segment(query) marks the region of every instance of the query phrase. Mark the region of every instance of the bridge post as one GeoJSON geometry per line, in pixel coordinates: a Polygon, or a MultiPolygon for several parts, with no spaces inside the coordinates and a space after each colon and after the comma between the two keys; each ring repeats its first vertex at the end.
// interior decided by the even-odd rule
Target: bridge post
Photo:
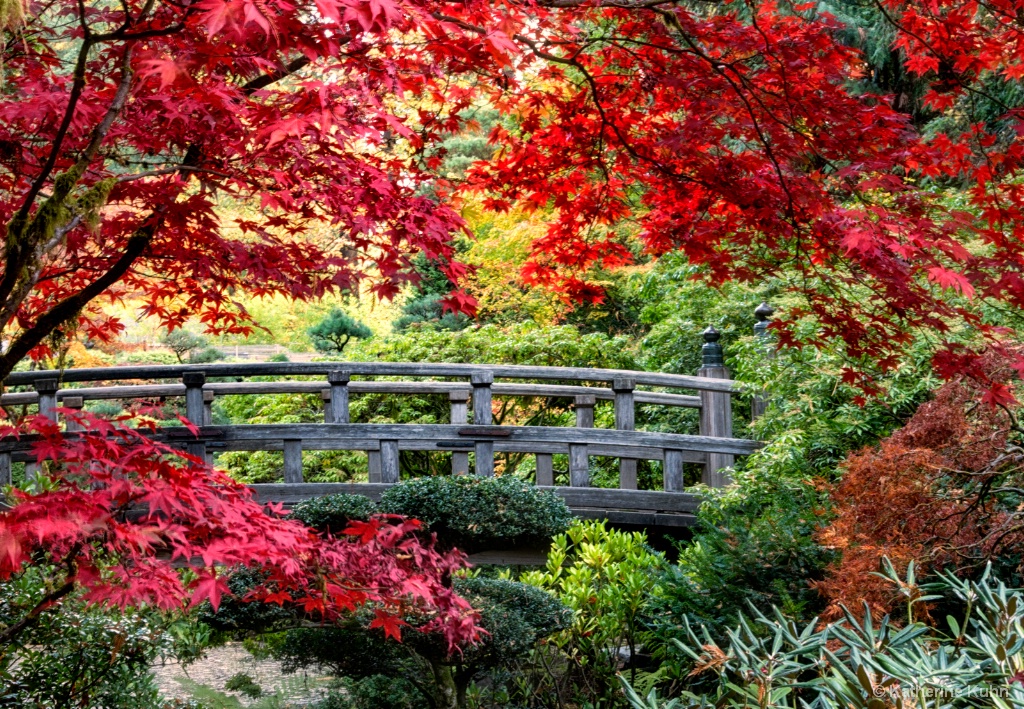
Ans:
{"type": "MultiPolygon", "coordinates": [[[[186,388],[186,418],[196,426],[204,426],[204,398],[203,389],[206,379],[205,372],[185,372],[181,378],[186,388]]],[[[206,445],[201,442],[189,442],[187,449],[189,454],[206,460],[206,445]]]]}
{"type": "Polygon", "coordinates": [[[56,394],[59,387],[58,380],[50,378],[51,379],[39,379],[34,382],[34,386],[39,395],[38,402],[38,410],[40,415],[44,416],[50,420],[56,422],[57,418],[56,408],[57,404],[56,394]]]}
{"type": "Polygon", "coordinates": [[[12,485],[12,461],[10,452],[2,452],[0,455],[0,486],[12,485]]]}
{"type": "MultiPolygon", "coordinates": [[[[65,396],[62,401],[62,406],[66,409],[71,409],[80,412],[84,407],[84,398],[80,396],[65,396]]],[[[74,432],[83,430],[83,426],[78,421],[65,417],[65,427],[67,432],[74,432]]]]}
{"type": "Polygon", "coordinates": [[[373,483],[378,483],[382,482],[382,459],[380,450],[367,451],[368,459],[368,482],[373,483]]]}
{"type": "MultiPolygon", "coordinates": [[[[757,320],[753,329],[758,341],[764,345],[767,356],[771,357],[774,354],[770,347],[768,329],[770,323],[769,319],[775,312],[767,302],[763,302],[753,311],[757,320]]],[[[751,403],[751,421],[755,420],[764,414],[767,406],[767,400],[763,392],[753,396],[751,403]]]]}
{"type": "MultiPolygon", "coordinates": [[[[621,377],[613,379],[612,388],[614,395],[615,423],[616,430],[635,431],[635,411],[634,392],[636,385],[636,379],[629,377],[621,377]]],[[[637,489],[637,460],[620,458],[620,472],[619,489],[637,489]]]]}
{"type": "Polygon", "coordinates": [[[663,473],[663,489],[667,492],[682,492],[684,489],[684,483],[683,452],[678,450],[664,450],[663,473]]]}
{"type": "Polygon", "coordinates": [[[399,456],[398,441],[394,440],[381,440],[380,445],[381,477],[381,482],[386,483],[398,483],[400,470],[399,465],[400,461],[399,456]]]}
{"type": "Polygon", "coordinates": [[[551,454],[539,453],[536,456],[536,485],[541,486],[554,486],[553,465],[553,459],[551,454]]]}
{"type": "MultiPolygon", "coordinates": [[[[471,373],[473,412],[473,424],[478,425],[492,425],[492,393],[493,373],[489,371],[471,373]]],[[[492,477],[494,473],[494,441],[477,441],[475,445],[475,475],[486,477],[492,477]]]]}
{"type": "MultiPolygon", "coordinates": [[[[701,391],[700,435],[712,437],[732,437],[731,393],[723,392],[701,391]]],[[[721,335],[713,326],[709,326],[703,333],[704,344],[702,350],[703,367],[698,371],[698,376],[725,379],[729,378],[729,371],[724,365],[724,353],[719,342],[721,335]]],[[[734,466],[735,457],[731,454],[709,453],[702,481],[711,487],[726,487],[730,482],[730,477],[722,470],[734,466]]]]}
{"type": "MultiPolygon", "coordinates": [[[[470,397],[469,391],[465,389],[454,389],[449,392],[450,410],[450,423],[456,425],[468,423],[468,404],[470,397]]],[[[466,475],[469,471],[469,453],[455,450],[452,454],[452,475],[466,475]]]]}
{"type": "Polygon", "coordinates": [[[302,439],[285,439],[283,443],[284,467],[283,474],[285,483],[303,483],[302,439]]]}
{"type": "Polygon", "coordinates": [[[349,390],[348,385],[351,378],[350,372],[346,370],[335,370],[328,373],[328,381],[330,385],[330,423],[346,424],[350,422],[349,407],[349,390]]]}
{"type": "Polygon", "coordinates": [[[203,426],[212,426],[212,407],[215,397],[215,392],[203,389],[203,426]]]}
{"type": "MultiPolygon", "coordinates": [[[[574,487],[589,487],[590,483],[589,476],[589,462],[588,449],[585,444],[569,444],[569,463],[570,485],[574,487]]],[[[574,406],[576,414],[576,428],[594,428],[594,408],[596,404],[596,397],[592,395],[579,395],[574,398],[574,406]]]]}
{"type": "MultiPolygon", "coordinates": [[[[57,422],[56,408],[57,404],[56,393],[59,387],[58,380],[54,378],[36,379],[33,383],[38,395],[38,413],[52,421],[57,422]]],[[[37,477],[40,467],[38,463],[27,463],[26,468],[26,478],[31,480],[37,477]]]]}

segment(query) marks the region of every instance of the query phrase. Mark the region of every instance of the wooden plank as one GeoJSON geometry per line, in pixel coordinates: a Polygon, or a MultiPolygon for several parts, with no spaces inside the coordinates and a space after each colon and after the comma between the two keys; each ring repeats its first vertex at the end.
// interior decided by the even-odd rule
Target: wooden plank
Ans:
{"type": "Polygon", "coordinates": [[[288,439],[283,441],[284,461],[284,467],[283,474],[285,483],[291,484],[302,483],[303,479],[302,452],[302,441],[298,440],[288,439]]]}
{"type": "Polygon", "coordinates": [[[328,381],[330,385],[330,391],[331,423],[349,423],[349,389],[350,373],[346,370],[334,370],[328,373],[328,381]]]}
{"type": "MultiPolygon", "coordinates": [[[[145,384],[62,389],[57,392],[58,400],[68,396],[80,396],[87,400],[144,399],[183,397],[186,389],[183,384],[145,384]]],[[[219,396],[242,395],[315,394],[324,391],[324,385],[317,381],[279,381],[275,382],[208,382],[204,388],[219,396]]],[[[431,381],[355,381],[348,384],[350,394],[444,395],[469,390],[455,382],[431,381]]],[[[539,384],[513,384],[497,383],[492,386],[493,396],[509,396],[555,398],[569,398],[581,395],[593,396],[599,400],[614,400],[614,394],[610,389],[597,387],[539,384]]],[[[634,395],[636,403],[692,408],[701,408],[701,399],[697,396],[637,390],[634,395]]],[[[31,405],[38,402],[38,394],[32,391],[8,393],[0,396],[0,406],[31,405]]]]}
{"type": "MultiPolygon", "coordinates": [[[[666,512],[695,512],[699,507],[700,497],[690,493],[668,493],[660,491],[632,490],[620,490],[600,488],[540,487],[541,490],[553,491],[565,500],[570,507],[580,508],[638,509],[666,512]]],[[[277,483],[251,484],[260,501],[297,500],[339,493],[358,494],[377,500],[392,485],[365,483],[304,483],[296,485],[288,485],[277,483]]]]}
{"type": "Polygon", "coordinates": [[[367,450],[368,462],[368,481],[371,483],[381,483],[382,477],[382,468],[381,455],[379,450],[367,450]]]}
{"type": "MultiPolygon", "coordinates": [[[[316,441],[346,439],[379,440],[428,440],[459,439],[463,427],[443,424],[262,424],[201,428],[202,440],[217,440],[230,441],[299,438],[310,448],[316,441]]],[[[654,432],[528,426],[524,427],[495,427],[501,438],[510,442],[533,442],[633,446],[742,455],[752,453],[761,447],[761,443],[744,439],[718,438],[654,432]]],[[[185,428],[167,427],[159,430],[152,436],[159,439],[174,438],[185,441],[192,436],[185,428]]],[[[0,442],[0,450],[9,449],[4,447],[12,442],[0,442]]]]}
{"type": "MultiPolygon", "coordinates": [[[[611,383],[616,377],[632,377],[640,385],[708,391],[732,392],[738,390],[738,383],[727,380],[675,374],[589,368],[543,367],[516,365],[479,365],[435,363],[345,362],[345,368],[354,376],[414,376],[468,379],[475,373],[490,372],[496,378],[508,379],[586,381],[611,383]]],[[[328,372],[338,368],[338,364],[329,362],[274,362],[191,365],[154,365],[17,372],[10,374],[4,382],[6,386],[24,386],[45,378],[56,378],[64,382],[80,382],[177,379],[189,372],[204,372],[209,378],[265,376],[326,376],[328,372]]]]}
{"type": "Polygon", "coordinates": [[[573,487],[588,487],[590,484],[589,467],[589,459],[587,446],[578,444],[569,444],[569,463],[570,485],[573,487]]]}
{"type": "Polygon", "coordinates": [[[535,484],[539,486],[553,486],[554,482],[553,471],[553,462],[551,454],[538,453],[536,456],[536,477],[535,484]]]}
{"type": "Polygon", "coordinates": [[[398,442],[393,440],[381,440],[380,447],[381,482],[385,484],[398,482],[400,473],[400,463],[398,442]]]}
{"type": "MultiPolygon", "coordinates": [[[[465,425],[468,421],[468,402],[471,394],[465,390],[454,390],[449,392],[450,412],[450,424],[455,425],[465,425]]],[[[467,475],[469,471],[469,454],[455,449],[452,454],[452,474],[457,475],[467,475]]]]}
{"type": "MultiPolygon", "coordinates": [[[[702,435],[727,438],[732,436],[731,395],[715,392],[705,391],[701,393],[702,405],[700,419],[700,431],[702,435]]],[[[733,467],[735,461],[733,455],[725,451],[710,452],[702,481],[711,487],[719,488],[727,486],[731,482],[730,477],[724,470],[733,467]]],[[[730,376],[727,368],[719,366],[705,366],[700,371],[702,376],[724,378],[730,376]]]]}
{"type": "Polygon", "coordinates": [[[676,515],[639,511],[588,509],[574,509],[573,514],[582,519],[603,519],[614,525],[627,525],[648,528],[664,527],[675,528],[685,528],[695,526],[697,521],[695,516],[690,514],[680,514],[676,515]]]}
{"type": "MultiPolygon", "coordinates": [[[[458,438],[459,426],[431,424],[270,424],[206,427],[200,429],[200,441],[231,446],[246,442],[262,443],[264,449],[276,449],[277,442],[286,438],[301,439],[306,449],[374,450],[378,447],[377,441],[384,439],[403,441],[433,441],[458,438]]],[[[759,442],[740,439],[719,439],[668,433],[558,427],[502,427],[510,434],[502,441],[514,444],[546,443],[669,449],[703,453],[714,452],[742,455],[751,453],[762,446],[759,442]]],[[[146,435],[159,440],[186,444],[196,440],[188,429],[181,427],[163,427],[152,433],[145,431],[146,435]]],[[[16,451],[30,448],[35,439],[29,435],[21,438],[0,440],[0,451],[16,451]]],[[[248,449],[262,449],[257,445],[248,449]]]]}
{"type": "Polygon", "coordinates": [[[663,470],[663,490],[671,492],[677,492],[684,490],[684,472],[683,467],[684,459],[682,451],[670,450],[665,451],[663,470]]]}
{"type": "MultiPolygon", "coordinates": [[[[700,506],[700,497],[689,493],[668,493],[659,491],[619,490],[597,488],[541,487],[540,489],[553,491],[565,500],[571,509],[588,509],[644,511],[655,513],[693,514],[700,506]]],[[[361,495],[376,500],[393,485],[366,483],[308,483],[294,484],[264,483],[251,486],[260,502],[280,502],[291,504],[315,497],[341,493],[361,495]]]]}
{"type": "Polygon", "coordinates": [[[490,550],[468,555],[468,560],[473,566],[486,565],[517,566],[545,566],[547,559],[547,549],[516,549],[514,550],[490,550]]]}

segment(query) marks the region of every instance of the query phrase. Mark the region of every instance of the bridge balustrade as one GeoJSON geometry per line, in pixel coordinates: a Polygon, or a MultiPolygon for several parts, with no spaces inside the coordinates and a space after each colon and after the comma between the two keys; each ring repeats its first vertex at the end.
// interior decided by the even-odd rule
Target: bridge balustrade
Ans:
{"type": "MultiPolygon", "coordinates": [[[[342,490],[375,497],[399,479],[400,451],[450,451],[453,475],[469,474],[469,454],[474,453],[474,474],[493,476],[495,453],[512,452],[536,455],[536,485],[555,486],[553,455],[567,455],[569,487],[553,488],[585,516],[603,516],[636,523],[688,524],[699,500],[684,491],[684,463],[703,465],[703,482],[714,487],[725,486],[735,457],[756,451],[758,442],[732,437],[732,398],[739,386],[728,377],[715,329],[704,332],[703,366],[696,376],[638,371],[508,365],[361,362],[253,363],[119,367],[12,373],[5,386],[25,388],[0,396],[0,406],[37,406],[40,414],[58,421],[58,408],[81,409],[87,401],[185,398],[186,418],[200,429],[197,436],[183,426],[161,427],[154,436],[208,459],[222,451],[283,451],[283,483],[254,485],[261,499],[289,503],[342,490]],[[323,403],[323,423],[212,425],[211,406],[217,396],[318,393],[323,403]],[[446,396],[451,408],[448,424],[366,424],[350,422],[350,397],[365,394],[446,396]],[[495,425],[492,412],[495,397],[571,398],[575,412],[575,427],[495,425]],[[364,450],[368,458],[368,484],[305,483],[303,479],[303,450],[364,450]],[[638,404],[700,409],[699,436],[635,430],[635,409],[638,404]],[[589,460],[593,456],[619,458],[619,490],[591,488],[589,460]],[[663,491],[637,491],[638,460],[662,462],[663,491]],[[613,402],[615,429],[594,428],[596,402],[613,402]],[[245,381],[253,377],[286,379],[271,381],[245,381]],[[139,383],[107,385],[102,383],[127,381],[139,383]],[[688,390],[686,394],[655,389],[688,390]]],[[[29,460],[29,441],[0,440],[0,484],[10,483],[11,462],[29,460]]],[[[65,426],[72,435],[79,426],[68,417],[65,426]]]]}

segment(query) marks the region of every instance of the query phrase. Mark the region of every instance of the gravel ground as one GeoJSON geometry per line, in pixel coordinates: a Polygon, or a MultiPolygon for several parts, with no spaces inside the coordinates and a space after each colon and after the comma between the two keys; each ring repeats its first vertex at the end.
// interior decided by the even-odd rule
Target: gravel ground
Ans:
{"type": "Polygon", "coordinates": [[[188,690],[188,680],[238,698],[244,707],[259,703],[267,705],[266,701],[247,699],[239,693],[226,691],[224,685],[229,678],[238,673],[247,673],[263,690],[265,696],[278,693],[283,702],[273,706],[304,707],[325,695],[328,678],[299,673],[290,675],[283,674],[278,663],[270,660],[258,661],[249,654],[240,643],[229,643],[223,646],[209,650],[203,659],[185,668],[172,662],[156,666],[153,671],[160,691],[168,699],[189,699],[193,696],[188,690]]]}

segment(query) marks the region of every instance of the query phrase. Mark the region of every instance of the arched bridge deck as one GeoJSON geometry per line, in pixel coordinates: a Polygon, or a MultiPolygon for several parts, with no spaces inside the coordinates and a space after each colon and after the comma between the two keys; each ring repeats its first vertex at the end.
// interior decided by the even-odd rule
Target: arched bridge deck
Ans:
{"type": "MultiPolygon", "coordinates": [[[[376,497],[398,481],[401,451],[450,451],[452,474],[469,474],[471,453],[475,475],[494,475],[494,453],[514,452],[536,456],[536,485],[555,489],[580,517],[604,517],[619,524],[665,527],[690,525],[700,500],[683,489],[683,463],[702,464],[704,482],[715,487],[727,483],[723,470],[732,465],[736,456],[752,453],[759,444],[731,435],[731,398],[737,388],[718,359],[706,358],[705,367],[695,376],[633,371],[531,366],[357,362],[273,363],[120,367],[11,373],[0,405],[37,407],[40,413],[58,421],[58,408],[81,409],[88,400],[146,400],[184,397],[187,418],[199,427],[198,437],[182,426],[160,428],[155,436],[211,460],[223,451],[283,451],[283,482],[253,485],[261,500],[289,503],[341,491],[376,497]],[[211,425],[211,406],[216,396],[318,392],[325,406],[323,423],[211,425]],[[349,398],[369,393],[445,397],[449,403],[450,422],[436,425],[350,423],[349,398]],[[506,397],[572,400],[576,426],[506,426],[493,424],[493,400],[506,397]],[[303,450],[364,450],[368,457],[367,483],[311,483],[303,481],[303,450]],[[700,435],[636,431],[634,414],[637,403],[700,409],[700,435]],[[619,459],[619,489],[591,488],[590,459],[596,456],[619,459]],[[661,460],[664,475],[661,490],[637,490],[637,460],[661,460]],[[594,428],[594,409],[597,401],[613,401],[615,429],[594,428]],[[554,487],[553,455],[567,455],[569,486],[554,487]],[[271,381],[246,381],[254,376],[271,381]]],[[[10,483],[11,462],[28,461],[28,441],[0,440],[0,483],[10,483]]],[[[74,421],[65,424],[73,434],[74,421]]]]}

